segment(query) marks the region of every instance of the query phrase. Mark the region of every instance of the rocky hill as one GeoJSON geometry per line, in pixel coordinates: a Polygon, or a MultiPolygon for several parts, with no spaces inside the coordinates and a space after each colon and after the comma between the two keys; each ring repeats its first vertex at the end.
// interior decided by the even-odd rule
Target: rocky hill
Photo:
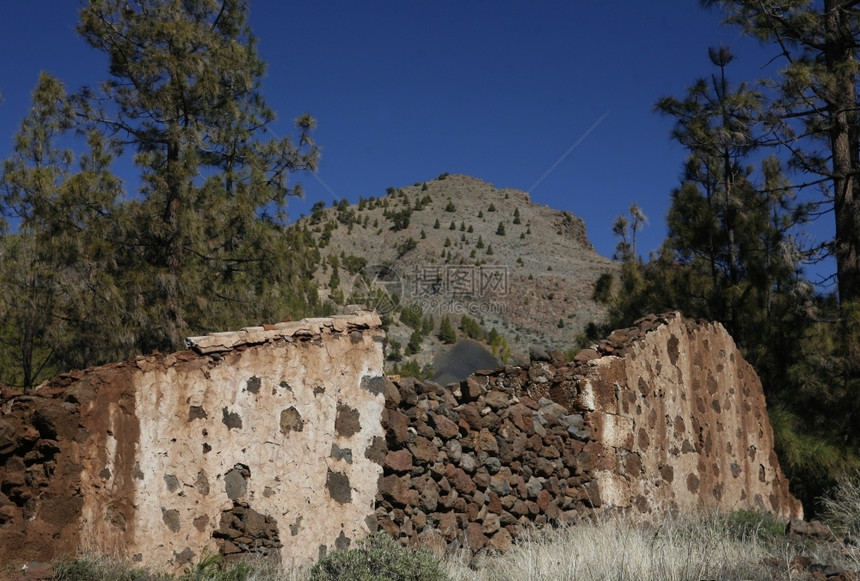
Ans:
{"type": "Polygon", "coordinates": [[[573,214],[532,203],[527,193],[512,189],[501,189],[474,177],[444,174],[433,180],[387,190],[386,194],[350,204],[345,200],[329,207],[315,206],[312,215],[299,220],[295,227],[309,230],[320,250],[321,266],[316,273],[321,296],[338,303],[371,302],[382,315],[389,315],[389,338],[405,349],[416,328],[421,336],[420,348],[406,350],[423,367],[438,359],[441,349],[437,340],[443,318],[448,315],[458,337],[468,335],[492,344],[494,354],[511,359],[533,347],[568,349],[589,322],[602,320],[605,310],[590,299],[596,278],[618,267],[610,260],[597,254],[588,240],[584,222],[573,214]],[[460,329],[462,315],[478,323],[477,328],[460,329]],[[416,320],[401,320],[404,306],[410,309],[416,320]]]}

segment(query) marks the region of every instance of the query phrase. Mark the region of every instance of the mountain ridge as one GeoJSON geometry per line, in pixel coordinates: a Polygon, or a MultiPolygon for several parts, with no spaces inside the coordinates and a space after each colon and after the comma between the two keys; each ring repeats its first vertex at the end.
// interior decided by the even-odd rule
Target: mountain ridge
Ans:
{"type": "Polygon", "coordinates": [[[507,350],[498,347],[493,354],[511,357],[528,352],[529,347],[570,349],[589,322],[602,322],[606,308],[591,300],[592,288],[600,275],[617,270],[618,264],[598,254],[588,239],[584,221],[571,212],[533,203],[525,191],[501,187],[470,176],[443,174],[435,179],[387,190],[385,194],[350,204],[344,199],[327,208],[317,203],[311,215],[300,218],[292,227],[307,229],[316,241],[321,263],[315,275],[321,298],[340,303],[373,301],[373,294],[383,288],[388,299],[373,306],[389,319],[389,339],[403,346],[409,342],[415,327],[399,317],[404,307],[412,309],[419,321],[432,315],[432,334],[424,324],[419,352],[409,354],[422,366],[428,366],[440,350],[433,338],[446,314],[455,326],[461,326],[463,315],[478,322],[485,335],[492,330],[505,339],[507,350]]]}

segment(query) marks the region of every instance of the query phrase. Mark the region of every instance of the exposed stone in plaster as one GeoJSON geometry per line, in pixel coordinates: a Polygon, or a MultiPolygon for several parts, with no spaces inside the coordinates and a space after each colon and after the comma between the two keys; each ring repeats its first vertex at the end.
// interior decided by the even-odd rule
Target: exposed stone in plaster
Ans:
{"type": "Polygon", "coordinates": [[[236,412],[229,411],[227,407],[222,407],[222,423],[229,429],[234,429],[241,430],[243,426],[242,417],[236,412]]]}
{"type": "Polygon", "coordinates": [[[360,412],[356,409],[344,404],[337,404],[337,413],[335,423],[335,430],[338,436],[349,437],[360,431],[361,427],[360,420],[360,412]]]}
{"type": "Polygon", "coordinates": [[[280,426],[280,433],[286,435],[291,431],[302,432],[304,422],[303,422],[300,412],[293,406],[281,411],[279,424],[280,426]]]}
{"type": "Polygon", "coordinates": [[[332,499],[341,504],[351,503],[352,499],[352,492],[348,475],[344,473],[336,472],[329,470],[327,474],[325,485],[332,499]]]}
{"type": "Polygon", "coordinates": [[[380,320],[374,313],[359,314],[294,322],[188,339],[189,351],[142,357],[126,362],[60,376],[31,394],[0,403],[0,561],[49,559],[56,554],[74,554],[78,548],[101,550],[134,560],[138,566],[170,572],[179,571],[209,548],[231,557],[251,552],[297,565],[311,561],[320,546],[330,547],[367,535],[377,479],[382,469],[378,449],[385,436],[378,420],[385,402],[377,387],[384,382],[380,320]],[[338,401],[348,407],[336,429],[338,401]],[[290,531],[291,542],[284,547],[278,531],[290,531]],[[314,519],[301,518],[309,506],[314,508],[314,519]]]}

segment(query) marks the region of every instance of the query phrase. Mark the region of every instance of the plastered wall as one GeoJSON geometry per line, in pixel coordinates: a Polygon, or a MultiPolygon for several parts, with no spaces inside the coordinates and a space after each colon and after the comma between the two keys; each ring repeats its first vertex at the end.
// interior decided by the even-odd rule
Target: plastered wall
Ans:
{"type": "MultiPolygon", "coordinates": [[[[251,554],[273,557],[286,564],[312,561],[333,547],[343,547],[368,533],[380,465],[372,460],[383,434],[379,419],[382,408],[382,334],[376,314],[312,320],[189,339],[189,351],[139,358],[127,363],[91,370],[65,389],[62,403],[75,415],[79,425],[55,445],[73,465],[66,495],[74,498],[77,514],[67,514],[67,521],[77,521],[77,541],[62,545],[68,549],[95,549],[121,555],[142,566],[160,570],[178,570],[197,561],[206,548],[229,557],[251,554]]],[[[35,537],[43,552],[48,545],[40,531],[52,523],[45,497],[35,486],[28,508],[0,525],[0,554],[16,546],[26,547],[28,537],[35,537]]],[[[21,467],[23,484],[34,479],[25,459],[21,467]]],[[[47,444],[41,437],[31,444],[35,451],[47,444]]],[[[63,522],[62,529],[70,533],[73,522],[63,522]]],[[[29,419],[44,412],[35,408],[29,419]]]]}

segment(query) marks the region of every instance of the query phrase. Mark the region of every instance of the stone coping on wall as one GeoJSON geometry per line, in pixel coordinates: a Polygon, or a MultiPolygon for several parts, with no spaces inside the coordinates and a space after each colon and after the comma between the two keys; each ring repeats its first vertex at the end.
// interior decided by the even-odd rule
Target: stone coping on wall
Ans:
{"type": "Polygon", "coordinates": [[[208,354],[228,351],[243,346],[260,344],[280,339],[289,340],[295,338],[307,339],[325,334],[338,333],[381,327],[382,322],[376,311],[361,309],[349,314],[315,318],[308,318],[297,321],[288,321],[270,325],[265,325],[243,328],[237,331],[213,333],[203,336],[185,338],[186,347],[200,354],[208,354]]]}

